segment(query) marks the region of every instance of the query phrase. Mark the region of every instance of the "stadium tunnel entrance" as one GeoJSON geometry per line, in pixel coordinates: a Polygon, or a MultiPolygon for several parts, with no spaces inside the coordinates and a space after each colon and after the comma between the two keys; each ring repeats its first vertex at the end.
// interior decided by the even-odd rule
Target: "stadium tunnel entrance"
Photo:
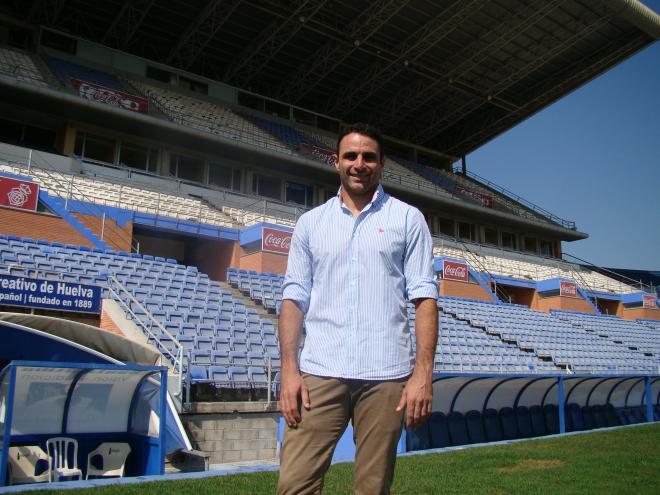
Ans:
{"type": "Polygon", "coordinates": [[[160,228],[152,228],[141,225],[135,224],[133,230],[134,243],[139,243],[141,254],[150,256],[176,260],[178,264],[197,267],[199,271],[207,274],[211,280],[220,281],[225,281],[227,268],[238,264],[237,260],[239,247],[237,242],[227,239],[210,238],[205,236],[175,232],[168,232],[160,228]]]}

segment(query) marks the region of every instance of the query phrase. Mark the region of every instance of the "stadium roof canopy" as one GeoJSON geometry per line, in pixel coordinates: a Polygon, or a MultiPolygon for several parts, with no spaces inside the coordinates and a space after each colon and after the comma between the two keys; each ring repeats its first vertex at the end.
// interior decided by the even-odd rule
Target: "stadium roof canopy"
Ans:
{"type": "Polygon", "coordinates": [[[174,0],[166,2],[151,0],[105,0],[99,3],[80,0],[15,0],[1,3],[0,15],[28,26],[42,25],[233,85],[237,87],[347,121],[369,120],[379,125],[385,133],[459,158],[660,38],[660,18],[636,0],[527,0],[367,0],[174,0]]]}

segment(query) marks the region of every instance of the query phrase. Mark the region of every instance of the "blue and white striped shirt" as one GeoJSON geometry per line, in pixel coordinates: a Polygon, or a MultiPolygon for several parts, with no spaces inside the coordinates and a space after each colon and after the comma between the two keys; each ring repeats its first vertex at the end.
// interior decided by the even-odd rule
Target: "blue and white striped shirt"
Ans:
{"type": "Polygon", "coordinates": [[[420,298],[437,298],[438,289],[433,270],[432,241],[424,218],[419,210],[386,194],[379,184],[373,198],[356,219],[338,195],[300,217],[294,231],[283,288],[283,299],[294,300],[305,314],[306,337],[300,358],[300,370],[318,376],[376,380],[400,378],[411,373],[414,361],[405,301],[420,298]]]}

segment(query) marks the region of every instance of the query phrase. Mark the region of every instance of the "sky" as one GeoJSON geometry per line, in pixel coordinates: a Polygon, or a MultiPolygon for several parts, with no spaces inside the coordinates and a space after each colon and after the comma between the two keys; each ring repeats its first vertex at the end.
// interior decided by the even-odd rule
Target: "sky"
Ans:
{"type": "MultiPolygon", "coordinates": [[[[660,270],[660,42],[656,42],[560,100],[499,136],[466,157],[468,169],[514,192],[533,203],[562,218],[575,221],[579,231],[589,234],[589,239],[563,243],[564,252],[584,259],[598,266],[647,270],[660,270]]],[[[642,2],[660,13],[660,0],[642,2]]]]}

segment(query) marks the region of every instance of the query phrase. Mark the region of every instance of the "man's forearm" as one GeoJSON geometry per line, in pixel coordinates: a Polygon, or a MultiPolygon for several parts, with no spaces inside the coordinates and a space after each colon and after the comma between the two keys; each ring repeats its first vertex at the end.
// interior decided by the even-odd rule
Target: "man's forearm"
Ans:
{"type": "Polygon", "coordinates": [[[288,371],[298,370],[298,351],[304,316],[302,311],[294,301],[285,299],[282,303],[279,321],[279,337],[280,347],[281,367],[283,372],[288,371]]]}
{"type": "Polygon", "coordinates": [[[429,375],[432,373],[438,334],[438,313],[435,299],[421,299],[416,302],[415,330],[416,336],[416,355],[415,370],[429,375]]]}

